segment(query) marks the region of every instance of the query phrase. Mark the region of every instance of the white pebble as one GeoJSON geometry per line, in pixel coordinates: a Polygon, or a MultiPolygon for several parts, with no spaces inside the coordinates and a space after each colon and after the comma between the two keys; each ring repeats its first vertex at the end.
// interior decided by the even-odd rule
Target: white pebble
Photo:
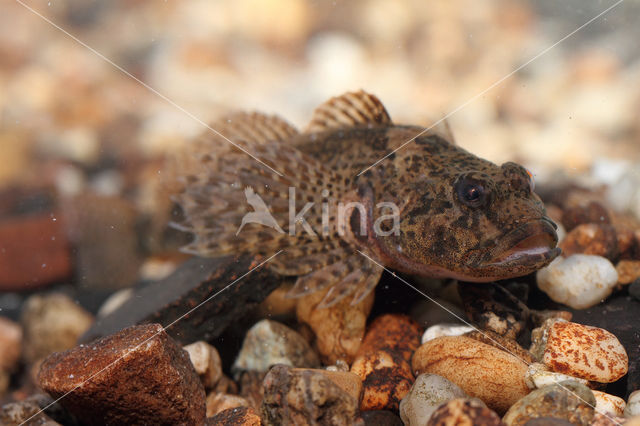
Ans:
{"type": "Polygon", "coordinates": [[[636,416],[640,416],[640,390],[633,391],[629,396],[626,407],[624,411],[624,417],[629,418],[636,416]]]}
{"type": "Polygon", "coordinates": [[[585,309],[595,305],[610,295],[618,280],[618,275],[614,266],[606,258],[599,256],[579,254],[575,254],[565,258],[559,257],[546,267],[538,271],[536,276],[538,287],[543,291],[553,300],[576,309],[585,309]]]}
{"type": "Polygon", "coordinates": [[[458,336],[475,330],[473,327],[465,325],[450,323],[452,324],[440,324],[434,325],[428,328],[424,333],[421,340],[422,344],[439,337],[448,336],[458,336]]]}

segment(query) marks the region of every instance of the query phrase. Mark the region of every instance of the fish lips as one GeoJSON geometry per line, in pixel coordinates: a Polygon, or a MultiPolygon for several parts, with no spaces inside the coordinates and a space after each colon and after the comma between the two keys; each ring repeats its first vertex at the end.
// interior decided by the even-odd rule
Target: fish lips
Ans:
{"type": "Polygon", "coordinates": [[[526,223],[503,236],[497,245],[488,254],[478,266],[483,267],[496,267],[505,268],[514,267],[519,268],[529,266],[543,266],[547,264],[561,253],[561,249],[557,247],[558,239],[555,229],[558,227],[549,219],[545,217],[535,221],[526,223]]]}

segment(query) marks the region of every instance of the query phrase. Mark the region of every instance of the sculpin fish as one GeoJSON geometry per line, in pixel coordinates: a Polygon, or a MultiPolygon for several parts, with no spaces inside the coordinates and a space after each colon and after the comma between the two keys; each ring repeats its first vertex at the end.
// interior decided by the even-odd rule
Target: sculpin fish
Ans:
{"type": "Polygon", "coordinates": [[[543,203],[535,193],[531,174],[519,164],[508,162],[499,166],[475,156],[456,145],[448,130],[423,132],[424,127],[394,124],[381,102],[374,96],[360,91],[333,98],[318,107],[305,131],[301,133],[281,118],[257,113],[236,113],[212,126],[236,143],[237,147],[209,134],[196,141],[184,169],[183,189],[176,197],[184,212],[185,220],[177,227],[194,234],[194,241],[183,250],[202,256],[216,256],[241,252],[269,255],[283,250],[267,264],[279,274],[298,277],[289,295],[297,297],[321,290],[327,291],[319,307],[331,306],[349,295],[355,305],[376,286],[384,267],[419,276],[485,282],[525,275],[545,266],[558,255],[556,226],[545,214],[543,203]],[[391,152],[389,156],[374,166],[370,166],[391,152]]]}

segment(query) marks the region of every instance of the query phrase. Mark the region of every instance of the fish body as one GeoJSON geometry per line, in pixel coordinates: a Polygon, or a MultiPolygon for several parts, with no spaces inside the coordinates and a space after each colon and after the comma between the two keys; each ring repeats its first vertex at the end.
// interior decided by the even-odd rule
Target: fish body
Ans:
{"type": "Polygon", "coordinates": [[[290,294],[294,297],[329,288],[321,306],[330,306],[350,294],[356,304],[374,288],[384,267],[419,276],[486,282],[528,274],[546,265],[559,254],[555,225],[546,215],[543,204],[534,192],[532,177],[522,166],[510,162],[499,166],[478,157],[455,145],[450,132],[425,132],[423,127],[394,124],[379,99],[362,91],[333,98],[318,108],[305,132],[300,133],[282,119],[260,114],[237,114],[218,123],[221,132],[237,143],[241,150],[224,148],[220,140],[204,139],[197,145],[198,161],[186,176],[184,188],[177,198],[185,213],[185,222],[180,228],[194,233],[195,239],[186,251],[206,256],[243,252],[270,254],[280,249],[282,253],[270,262],[270,267],[282,275],[299,276],[290,294]],[[260,210],[252,212],[250,205],[258,205],[260,210]]]}

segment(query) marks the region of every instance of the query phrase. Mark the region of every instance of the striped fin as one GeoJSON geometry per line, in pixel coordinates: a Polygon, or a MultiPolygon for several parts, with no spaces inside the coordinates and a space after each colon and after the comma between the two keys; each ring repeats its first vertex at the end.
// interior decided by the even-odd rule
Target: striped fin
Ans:
{"type": "Polygon", "coordinates": [[[306,128],[305,133],[311,133],[337,129],[368,125],[368,126],[391,125],[392,121],[381,101],[376,97],[363,91],[349,92],[338,97],[334,97],[321,105],[314,111],[312,119],[310,123],[306,128]]]}

